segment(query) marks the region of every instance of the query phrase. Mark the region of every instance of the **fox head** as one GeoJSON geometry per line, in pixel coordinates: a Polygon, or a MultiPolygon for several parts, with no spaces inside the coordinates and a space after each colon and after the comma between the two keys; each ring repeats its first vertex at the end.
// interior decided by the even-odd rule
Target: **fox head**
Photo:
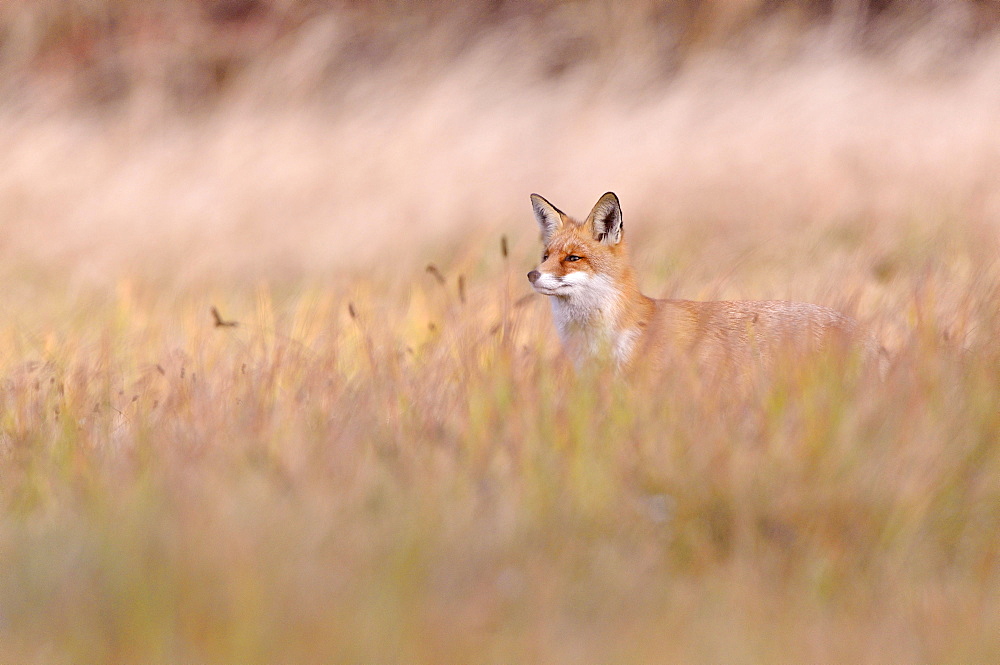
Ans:
{"type": "Polygon", "coordinates": [[[544,247],[541,263],[526,275],[536,291],[545,295],[573,300],[581,298],[590,299],[596,294],[616,290],[616,286],[624,281],[628,268],[625,252],[622,216],[619,200],[614,193],[608,192],[600,198],[584,222],[575,221],[538,194],[531,194],[531,200],[536,219],[540,227],[544,247]]]}

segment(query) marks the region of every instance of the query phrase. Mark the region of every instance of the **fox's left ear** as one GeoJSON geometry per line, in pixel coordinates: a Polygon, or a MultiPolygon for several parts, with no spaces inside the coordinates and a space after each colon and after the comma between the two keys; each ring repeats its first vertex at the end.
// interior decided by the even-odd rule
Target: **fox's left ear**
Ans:
{"type": "Polygon", "coordinates": [[[623,228],[622,215],[618,197],[612,192],[608,192],[601,197],[592,210],[587,220],[587,224],[591,227],[596,240],[612,246],[617,244],[621,241],[623,228]]]}

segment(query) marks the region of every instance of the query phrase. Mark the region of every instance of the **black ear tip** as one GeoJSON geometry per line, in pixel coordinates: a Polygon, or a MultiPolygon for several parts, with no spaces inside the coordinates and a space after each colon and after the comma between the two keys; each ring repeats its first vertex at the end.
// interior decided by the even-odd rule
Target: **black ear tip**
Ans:
{"type": "Polygon", "coordinates": [[[615,193],[611,191],[608,191],[600,198],[597,205],[605,206],[609,205],[620,210],[621,208],[619,199],[615,193]]]}

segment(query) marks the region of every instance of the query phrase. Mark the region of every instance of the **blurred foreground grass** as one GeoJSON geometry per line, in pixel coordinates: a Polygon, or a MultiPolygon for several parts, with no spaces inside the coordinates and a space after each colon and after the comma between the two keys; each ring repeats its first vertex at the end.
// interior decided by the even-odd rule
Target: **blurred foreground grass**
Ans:
{"type": "Polygon", "coordinates": [[[495,264],[457,289],[459,265],[411,275],[404,284],[352,277],[337,285],[172,293],[138,280],[121,282],[113,295],[77,297],[39,290],[34,306],[8,312],[0,331],[0,516],[0,557],[6,569],[0,591],[0,659],[9,662],[434,662],[994,662],[1000,655],[1000,353],[993,339],[1000,274],[995,263],[978,261],[966,282],[955,285],[927,270],[896,276],[897,305],[868,318],[877,328],[897,314],[914,324],[896,343],[896,365],[885,383],[844,379],[823,368],[798,369],[739,396],[679,373],[644,384],[571,373],[555,356],[546,304],[516,288],[506,297],[504,271],[495,264]],[[945,341],[939,321],[962,312],[962,339],[945,341]],[[216,327],[207,309],[212,303],[240,326],[216,327]],[[975,290],[972,307],[948,294],[975,290]]]}

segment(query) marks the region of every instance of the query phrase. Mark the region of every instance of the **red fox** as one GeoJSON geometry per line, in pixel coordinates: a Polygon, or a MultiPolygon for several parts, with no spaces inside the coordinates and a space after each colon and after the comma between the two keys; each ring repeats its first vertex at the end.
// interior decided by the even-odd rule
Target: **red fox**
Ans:
{"type": "Polygon", "coordinates": [[[567,352],[578,366],[592,359],[607,359],[620,369],[638,365],[659,366],[669,358],[688,358],[703,367],[746,369],[755,361],[770,365],[778,353],[816,351],[829,348],[861,348],[866,360],[879,359],[880,345],[857,321],[833,309],[809,303],[782,301],[722,301],[656,300],[642,294],[627,256],[620,204],[615,193],[604,193],[584,222],[575,221],[536,193],[530,197],[541,232],[544,249],[541,263],[526,276],[536,291],[550,297],[556,328],[567,352]]]}

